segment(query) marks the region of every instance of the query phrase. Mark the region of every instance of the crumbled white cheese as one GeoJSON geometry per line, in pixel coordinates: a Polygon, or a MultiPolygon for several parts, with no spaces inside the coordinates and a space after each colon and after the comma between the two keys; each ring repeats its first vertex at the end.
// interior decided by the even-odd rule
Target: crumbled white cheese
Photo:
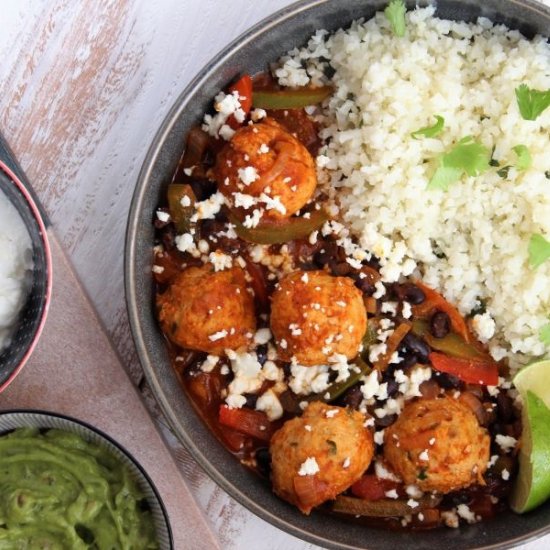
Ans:
{"type": "Polygon", "coordinates": [[[259,154],[267,154],[270,150],[269,146],[265,143],[262,143],[259,148],[258,151],[259,154]]]}
{"type": "Polygon", "coordinates": [[[248,186],[258,179],[260,177],[256,168],[252,166],[246,166],[248,167],[238,169],[238,176],[240,180],[244,185],[248,186]]]}
{"type": "Polygon", "coordinates": [[[383,430],[375,432],[374,437],[374,442],[379,445],[383,445],[384,441],[384,434],[385,430],[383,430]]]}
{"type": "Polygon", "coordinates": [[[254,209],[252,214],[247,214],[243,222],[243,226],[250,229],[257,227],[259,223],[264,212],[264,209],[254,209]]]}
{"type": "Polygon", "coordinates": [[[230,126],[226,124],[223,124],[219,130],[219,136],[223,139],[229,142],[234,135],[236,131],[230,126]]]}
{"type": "Polygon", "coordinates": [[[241,207],[245,209],[249,209],[257,203],[257,198],[251,195],[238,192],[233,193],[233,200],[234,206],[238,208],[241,207]]]}
{"type": "Polygon", "coordinates": [[[423,496],[423,492],[415,485],[407,485],[405,489],[408,496],[412,498],[419,499],[423,496]]]}
{"type": "Polygon", "coordinates": [[[411,499],[408,500],[407,503],[408,506],[413,509],[419,506],[419,503],[415,500],[411,498],[411,499]]]}
{"type": "Polygon", "coordinates": [[[191,216],[191,221],[195,222],[195,221],[207,219],[213,219],[225,203],[225,196],[220,192],[218,191],[207,199],[203,201],[195,203],[195,213],[191,216]]]}
{"type": "Polygon", "coordinates": [[[393,499],[398,499],[399,497],[398,493],[397,493],[396,489],[392,489],[390,490],[385,492],[385,496],[388,498],[393,499]]]}
{"type": "Polygon", "coordinates": [[[228,331],[224,329],[222,330],[217,332],[211,335],[209,335],[209,340],[213,342],[224,338],[228,335],[228,331]]]}
{"type": "Polygon", "coordinates": [[[444,522],[447,527],[456,528],[460,527],[459,526],[459,519],[457,515],[455,509],[447,511],[443,511],[441,512],[441,516],[444,522]]]}
{"type": "Polygon", "coordinates": [[[363,383],[360,387],[361,392],[363,396],[366,400],[373,398],[379,390],[380,385],[378,379],[378,371],[374,370],[367,375],[362,378],[363,383]]]}
{"type": "Polygon", "coordinates": [[[289,380],[289,387],[296,395],[308,395],[312,393],[321,393],[329,387],[329,369],[327,365],[313,366],[304,366],[293,364],[291,367],[291,376],[289,380]]]}
{"type": "Polygon", "coordinates": [[[259,328],[254,335],[254,343],[258,345],[262,345],[266,344],[271,340],[272,336],[271,330],[268,328],[259,328]]]}
{"type": "Polygon", "coordinates": [[[381,281],[377,281],[374,286],[375,286],[375,292],[373,293],[373,297],[378,300],[379,299],[383,297],[386,293],[386,289],[384,285],[381,281]]]}
{"type": "Polygon", "coordinates": [[[469,507],[465,504],[459,504],[457,507],[456,511],[459,517],[466,520],[469,523],[474,523],[479,520],[478,519],[474,512],[471,511],[469,507]]]}
{"type": "Polygon", "coordinates": [[[252,121],[256,122],[266,117],[267,116],[267,112],[263,109],[259,108],[255,108],[257,109],[252,110],[250,114],[251,118],[252,121]]]}
{"type": "Polygon", "coordinates": [[[398,303],[396,302],[383,302],[381,306],[381,312],[384,313],[388,313],[394,316],[397,314],[397,307],[398,303]]]}
{"type": "Polygon", "coordinates": [[[208,355],[205,360],[201,365],[201,370],[206,373],[210,373],[215,367],[218,363],[219,361],[219,357],[214,355],[208,355]]]}
{"type": "Polygon", "coordinates": [[[277,210],[280,214],[285,215],[286,213],[286,208],[281,201],[280,197],[276,196],[275,197],[271,197],[265,193],[261,193],[259,199],[261,202],[265,203],[267,210],[277,210]]]}
{"type": "Polygon", "coordinates": [[[282,417],[283,413],[283,408],[277,396],[271,389],[270,389],[265,392],[257,399],[256,404],[256,410],[263,411],[265,412],[269,420],[272,421],[276,420],[282,417]]]}
{"type": "Polygon", "coordinates": [[[336,416],[339,412],[339,409],[331,409],[327,411],[326,412],[325,414],[326,418],[332,418],[336,416]]]}
{"type": "Polygon", "coordinates": [[[300,476],[314,475],[320,471],[320,469],[315,458],[313,457],[308,457],[302,464],[299,469],[298,474],[300,476]]]}
{"type": "MultiPolygon", "coordinates": [[[[228,396],[225,403],[230,404],[229,398],[232,402],[240,400],[235,396],[241,396],[246,393],[254,393],[259,390],[263,382],[262,367],[255,354],[246,352],[238,353],[231,350],[226,350],[226,354],[231,362],[231,366],[234,377],[228,387],[228,396]]],[[[247,401],[245,397],[243,404],[247,401]]]]}
{"type": "Polygon", "coordinates": [[[496,442],[506,454],[507,453],[516,448],[517,440],[513,437],[500,434],[497,434],[495,438],[496,442]]]}
{"type": "Polygon", "coordinates": [[[506,469],[503,469],[501,473],[501,475],[502,479],[506,481],[509,480],[510,476],[510,472],[506,469]]]}
{"type": "Polygon", "coordinates": [[[156,215],[160,222],[167,223],[170,219],[170,217],[169,213],[162,211],[161,212],[160,210],[156,212],[156,215]]]}
{"type": "Polygon", "coordinates": [[[182,252],[187,252],[193,255],[199,252],[196,246],[193,236],[189,233],[184,233],[175,237],[175,243],[178,250],[182,252]]]}
{"type": "Polygon", "coordinates": [[[405,301],[402,304],[402,314],[403,318],[408,319],[412,316],[412,308],[410,303],[405,301]]]}
{"type": "Polygon", "coordinates": [[[374,465],[375,469],[375,473],[378,478],[383,479],[399,482],[400,478],[395,475],[394,473],[387,469],[384,463],[380,460],[376,460],[374,465]]]}
{"type": "Polygon", "coordinates": [[[210,253],[208,257],[209,262],[213,265],[216,272],[231,268],[233,264],[233,260],[232,257],[219,251],[215,251],[210,253]]]}
{"type": "Polygon", "coordinates": [[[432,376],[432,369],[429,367],[416,367],[411,371],[408,377],[403,371],[399,369],[394,372],[394,377],[399,386],[399,392],[403,394],[406,399],[414,397],[418,397],[422,395],[419,389],[421,384],[425,381],[430,380],[432,376]]]}
{"type": "Polygon", "coordinates": [[[343,468],[346,469],[350,467],[351,461],[350,457],[346,457],[342,465],[343,468]]]}
{"type": "Polygon", "coordinates": [[[429,456],[427,448],[418,455],[419,460],[424,461],[429,461],[429,456]]]}
{"type": "Polygon", "coordinates": [[[153,265],[152,270],[153,273],[157,274],[161,274],[164,272],[165,268],[162,266],[157,265],[153,265]]]}

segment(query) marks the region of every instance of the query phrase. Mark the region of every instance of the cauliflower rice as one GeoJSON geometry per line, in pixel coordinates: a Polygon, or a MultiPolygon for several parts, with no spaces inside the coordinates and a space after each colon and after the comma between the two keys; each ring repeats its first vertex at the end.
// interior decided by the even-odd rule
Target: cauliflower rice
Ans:
{"type": "Polygon", "coordinates": [[[392,282],[403,276],[416,275],[440,291],[466,315],[483,305],[487,312],[473,317],[473,326],[481,340],[487,342],[495,359],[509,358],[512,369],[549,351],[539,337],[540,329],[550,321],[550,261],[533,270],[529,265],[528,246],[532,234],[550,235],[550,161],[549,148],[550,108],[532,122],[521,118],[514,91],[521,83],[540,90],[550,89],[550,45],[540,36],[528,41],[521,34],[481,18],[474,24],[434,18],[434,6],[408,12],[405,38],[395,38],[382,11],[369,21],[360,21],[331,35],[319,30],[303,49],[295,49],[282,59],[275,74],[282,86],[326,85],[325,71],[328,63],[335,72],[330,81],[336,90],[320,111],[315,112],[325,144],[316,160],[322,189],[338,200],[343,221],[351,228],[363,248],[374,253],[381,260],[383,281],[392,282]],[[495,167],[476,177],[463,177],[446,191],[427,189],[436,158],[464,137],[471,136],[492,151],[500,166],[515,165],[514,145],[526,145],[532,157],[532,166],[523,172],[511,167],[506,177],[499,176],[495,167]],[[434,123],[436,114],[445,117],[445,130],[435,138],[412,139],[410,133],[434,123]]]}

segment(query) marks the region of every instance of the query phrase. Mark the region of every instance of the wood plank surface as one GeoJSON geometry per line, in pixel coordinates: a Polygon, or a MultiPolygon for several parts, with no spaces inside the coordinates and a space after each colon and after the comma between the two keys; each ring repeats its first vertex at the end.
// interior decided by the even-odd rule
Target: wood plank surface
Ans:
{"type": "MultiPolygon", "coordinates": [[[[4,0],[0,1],[0,129],[6,137],[42,201],[120,357],[136,384],[140,383],[141,373],[127,323],[123,284],[123,251],[126,220],[134,185],[149,144],[172,103],[195,74],[221,48],[263,17],[291,4],[291,0],[4,0]]],[[[315,547],[285,534],[252,515],[211,482],[175,440],[145,389],[148,406],[158,420],[178,459],[181,471],[219,538],[223,549],[265,549],[306,550],[315,547]]],[[[550,538],[525,546],[531,550],[550,546],[550,538]]]]}

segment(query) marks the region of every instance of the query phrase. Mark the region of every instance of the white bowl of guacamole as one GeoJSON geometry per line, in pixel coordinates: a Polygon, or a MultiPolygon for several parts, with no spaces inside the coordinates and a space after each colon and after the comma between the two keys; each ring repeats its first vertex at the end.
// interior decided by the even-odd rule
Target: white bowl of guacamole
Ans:
{"type": "Polygon", "coordinates": [[[172,537],[165,508],[150,478],[130,454],[105,434],[89,425],[66,416],[38,411],[9,411],[0,414],[0,548],[32,548],[38,550],[169,550],[173,548],[172,537]]]}

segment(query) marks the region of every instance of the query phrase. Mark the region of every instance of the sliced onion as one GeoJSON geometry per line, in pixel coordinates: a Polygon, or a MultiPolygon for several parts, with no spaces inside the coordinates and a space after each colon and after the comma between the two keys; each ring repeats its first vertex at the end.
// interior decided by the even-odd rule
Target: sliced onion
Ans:
{"type": "Polygon", "coordinates": [[[370,501],[363,499],[339,495],[335,500],[332,510],[339,513],[372,517],[401,517],[427,509],[436,507],[441,501],[441,497],[432,495],[426,496],[414,501],[419,505],[413,508],[405,500],[399,499],[383,499],[375,501],[370,501]]]}
{"type": "Polygon", "coordinates": [[[466,391],[461,393],[459,400],[468,406],[476,416],[480,425],[486,425],[488,419],[486,411],[481,401],[470,391],[466,391]]]}

